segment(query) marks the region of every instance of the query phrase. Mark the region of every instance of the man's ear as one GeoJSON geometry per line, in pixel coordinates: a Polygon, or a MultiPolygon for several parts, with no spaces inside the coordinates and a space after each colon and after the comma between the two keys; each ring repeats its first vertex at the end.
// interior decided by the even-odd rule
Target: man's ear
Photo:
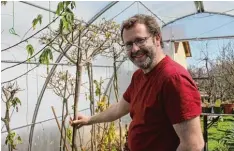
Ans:
{"type": "Polygon", "coordinates": [[[155,36],[154,40],[156,44],[157,47],[159,47],[161,43],[161,34],[160,36],[159,34],[155,36]]]}

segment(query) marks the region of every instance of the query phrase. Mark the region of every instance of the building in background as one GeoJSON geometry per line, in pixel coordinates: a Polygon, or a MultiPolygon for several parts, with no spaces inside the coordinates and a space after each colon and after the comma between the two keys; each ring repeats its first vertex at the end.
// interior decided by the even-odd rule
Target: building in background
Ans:
{"type": "Polygon", "coordinates": [[[182,39],[186,38],[185,29],[183,26],[183,25],[178,24],[180,25],[167,26],[163,28],[162,29],[162,36],[163,40],[170,41],[164,43],[164,50],[167,55],[187,69],[187,57],[192,57],[192,55],[189,42],[188,41],[178,42],[174,42],[174,40],[178,39],[182,39]]]}

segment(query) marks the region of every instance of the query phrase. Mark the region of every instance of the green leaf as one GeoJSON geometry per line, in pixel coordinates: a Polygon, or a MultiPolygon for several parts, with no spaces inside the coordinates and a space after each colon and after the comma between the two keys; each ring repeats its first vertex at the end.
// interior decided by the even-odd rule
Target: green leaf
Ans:
{"type": "Polygon", "coordinates": [[[42,22],[42,15],[40,13],[37,17],[37,19],[41,25],[42,22]]]}
{"type": "Polygon", "coordinates": [[[26,49],[30,57],[33,55],[34,51],[34,49],[32,45],[30,44],[29,43],[26,47],[26,49]]]}
{"type": "Polygon", "coordinates": [[[59,2],[57,6],[56,14],[59,15],[60,15],[61,11],[63,11],[64,5],[64,3],[63,2],[59,2]]]}
{"type": "Polygon", "coordinates": [[[63,29],[68,29],[68,23],[65,17],[61,17],[63,18],[61,19],[63,23],[63,29]]]}
{"type": "Polygon", "coordinates": [[[69,126],[67,129],[66,127],[66,132],[67,134],[66,135],[70,144],[72,144],[72,135],[73,133],[71,128],[69,126]]]}
{"type": "Polygon", "coordinates": [[[69,13],[73,14],[73,12],[67,7],[65,12],[71,14],[69,13]]]}
{"type": "Polygon", "coordinates": [[[13,144],[12,147],[15,151],[16,149],[16,144],[13,144]]]}
{"type": "Polygon", "coordinates": [[[5,145],[9,144],[8,143],[8,139],[5,140],[5,145]]]}
{"type": "Polygon", "coordinates": [[[11,101],[11,105],[14,107],[18,106],[16,105],[21,105],[21,102],[19,98],[17,97],[13,98],[11,101]]]}
{"type": "Polygon", "coordinates": [[[33,25],[32,24],[33,28],[34,30],[36,26],[38,22],[39,21],[35,18],[32,23],[33,25]]]}
{"type": "Polygon", "coordinates": [[[39,58],[39,63],[44,64],[44,54],[42,53],[39,58]]]}
{"type": "Polygon", "coordinates": [[[32,24],[34,30],[39,21],[40,25],[42,22],[42,15],[40,14],[36,17],[38,18],[33,19],[32,24]]]}
{"type": "Polygon", "coordinates": [[[111,35],[111,33],[107,32],[105,34],[106,38],[109,38],[111,35]]]}
{"type": "Polygon", "coordinates": [[[39,58],[39,61],[40,63],[49,65],[49,60],[53,60],[53,56],[52,52],[50,48],[48,48],[44,49],[44,50],[41,54],[39,58]]]}
{"type": "Polygon", "coordinates": [[[17,140],[17,144],[21,144],[22,142],[22,140],[20,136],[18,134],[17,140]]]}
{"type": "Polygon", "coordinates": [[[65,17],[67,21],[67,22],[71,23],[72,21],[72,14],[71,13],[67,13],[66,17],[65,17]]]}
{"type": "Polygon", "coordinates": [[[71,2],[72,1],[66,1],[65,4],[66,6],[64,7],[68,7],[71,2]]]}
{"type": "Polygon", "coordinates": [[[51,49],[48,48],[47,51],[48,51],[49,59],[52,60],[53,60],[53,55],[51,49]]]}

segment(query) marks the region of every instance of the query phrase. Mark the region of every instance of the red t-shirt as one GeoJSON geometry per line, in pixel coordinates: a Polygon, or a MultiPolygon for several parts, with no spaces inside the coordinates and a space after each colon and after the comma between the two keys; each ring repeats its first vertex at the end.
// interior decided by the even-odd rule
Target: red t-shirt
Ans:
{"type": "Polygon", "coordinates": [[[134,73],[130,84],[123,96],[126,101],[130,103],[130,114],[132,121],[129,127],[128,138],[128,144],[131,151],[175,151],[179,144],[179,139],[173,127],[173,125],[200,115],[201,111],[201,102],[200,95],[196,86],[186,69],[166,56],[163,60],[158,63],[150,72],[146,74],[140,69],[134,73]]]}

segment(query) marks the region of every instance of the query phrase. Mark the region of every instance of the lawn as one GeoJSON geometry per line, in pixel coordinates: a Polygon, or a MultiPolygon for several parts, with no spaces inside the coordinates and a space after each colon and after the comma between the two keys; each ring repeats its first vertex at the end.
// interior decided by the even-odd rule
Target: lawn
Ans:
{"type": "MultiPolygon", "coordinates": [[[[208,150],[211,151],[234,151],[234,117],[230,116],[226,116],[224,117],[220,117],[218,121],[213,124],[208,130],[208,150]]],[[[203,125],[203,118],[201,121],[202,127],[203,125]]]]}

